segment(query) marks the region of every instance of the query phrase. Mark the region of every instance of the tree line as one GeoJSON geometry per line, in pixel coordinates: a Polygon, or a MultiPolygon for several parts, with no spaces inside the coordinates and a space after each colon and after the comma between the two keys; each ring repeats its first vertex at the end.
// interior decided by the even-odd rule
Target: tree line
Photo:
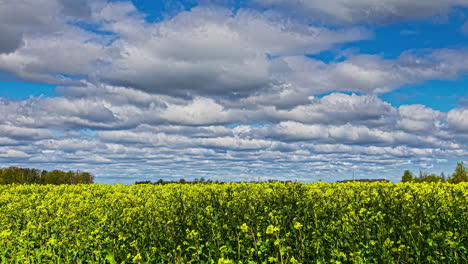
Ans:
{"type": "MultiPolygon", "coordinates": [[[[229,183],[225,181],[220,181],[216,180],[214,181],[210,179],[206,179],[203,177],[199,178],[195,178],[193,181],[187,180],[182,178],[178,180],[167,180],[159,179],[158,181],[152,182],[148,180],[144,181],[135,181],[135,184],[144,184],[163,185],[176,183],[179,184],[209,184],[213,183],[216,184],[220,184],[229,183]]],[[[277,182],[286,183],[290,183],[297,182],[291,180],[283,181],[270,179],[266,181],[270,183],[277,182]]],[[[262,183],[264,182],[256,181],[251,181],[248,183],[262,183]]],[[[234,181],[230,181],[231,184],[234,181]]]]}
{"type": "Polygon", "coordinates": [[[447,177],[443,172],[439,175],[434,174],[430,174],[426,172],[421,172],[420,170],[419,176],[415,176],[411,171],[405,170],[402,178],[402,182],[446,182],[453,183],[468,182],[468,171],[463,162],[458,162],[453,174],[447,177]]]}
{"type": "Polygon", "coordinates": [[[94,175],[87,172],[75,171],[69,171],[67,172],[59,170],[55,170],[49,171],[31,168],[7,167],[9,168],[0,168],[0,184],[69,184],[89,184],[94,183],[94,175]]]}

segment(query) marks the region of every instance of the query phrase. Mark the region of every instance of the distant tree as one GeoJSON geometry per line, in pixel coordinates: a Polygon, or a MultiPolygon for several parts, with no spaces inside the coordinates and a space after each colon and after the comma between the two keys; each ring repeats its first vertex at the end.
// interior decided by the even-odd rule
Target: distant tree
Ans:
{"type": "Polygon", "coordinates": [[[86,184],[90,184],[94,183],[94,178],[96,177],[92,174],[88,172],[80,172],[78,175],[78,183],[86,184]]]}
{"type": "Polygon", "coordinates": [[[410,175],[411,172],[407,171],[405,171],[403,176],[402,178],[402,182],[414,182],[418,183],[425,182],[445,182],[445,177],[443,174],[440,176],[435,175],[437,174],[428,174],[430,173],[420,171],[418,177],[414,177],[412,174],[410,175]]]}
{"type": "Polygon", "coordinates": [[[7,167],[9,168],[2,169],[1,179],[0,180],[0,184],[8,184],[17,183],[21,184],[26,183],[26,180],[24,176],[23,171],[21,168],[15,167],[7,167]]]}
{"type": "Polygon", "coordinates": [[[447,181],[447,178],[444,172],[441,172],[440,177],[441,178],[443,182],[447,181]]]}
{"type": "Polygon", "coordinates": [[[152,184],[152,182],[148,180],[146,181],[136,181],[135,184],[152,184]]]}
{"type": "Polygon", "coordinates": [[[185,179],[184,180],[183,178],[179,180],[179,183],[182,184],[186,184],[187,183],[185,179]]]}
{"type": "Polygon", "coordinates": [[[165,181],[162,179],[160,179],[154,183],[160,185],[158,184],[162,185],[165,184],[165,181]]]}
{"type": "Polygon", "coordinates": [[[0,184],[69,184],[90,183],[94,183],[94,177],[91,173],[75,171],[77,172],[70,171],[66,172],[59,170],[55,170],[48,172],[44,170],[24,168],[12,167],[0,169],[0,184]]]}
{"type": "Polygon", "coordinates": [[[46,184],[56,184],[54,185],[70,183],[68,180],[67,173],[63,171],[59,170],[55,170],[51,171],[42,176],[41,181],[41,183],[46,184]]]}
{"type": "Polygon", "coordinates": [[[464,162],[459,162],[458,161],[457,166],[449,181],[452,183],[468,182],[468,174],[467,169],[464,165],[464,162]]]}
{"type": "Polygon", "coordinates": [[[428,176],[427,174],[424,180],[424,182],[443,182],[443,179],[435,174],[429,174],[428,176]]]}
{"type": "Polygon", "coordinates": [[[402,178],[402,182],[409,182],[413,181],[414,176],[413,175],[411,172],[412,171],[406,170],[405,170],[403,175],[402,178]]]}

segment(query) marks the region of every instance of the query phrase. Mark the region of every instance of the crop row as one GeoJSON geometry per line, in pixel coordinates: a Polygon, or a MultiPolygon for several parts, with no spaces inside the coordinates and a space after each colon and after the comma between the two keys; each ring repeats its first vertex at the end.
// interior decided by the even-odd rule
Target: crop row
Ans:
{"type": "Polygon", "coordinates": [[[0,256],[2,263],[371,263],[468,263],[468,184],[362,183],[320,183],[311,184],[293,183],[240,183],[192,185],[59,185],[12,185],[0,186],[0,256]]]}

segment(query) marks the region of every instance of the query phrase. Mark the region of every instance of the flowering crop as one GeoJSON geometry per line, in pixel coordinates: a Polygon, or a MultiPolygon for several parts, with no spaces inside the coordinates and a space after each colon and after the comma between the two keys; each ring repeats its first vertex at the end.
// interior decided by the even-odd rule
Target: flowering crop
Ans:
{"type": "Polygon", "coordinates": [[[0,186],[0,256],[2,263],[293,263],[468,263],[468,184],[362,183],[316,183],[312,184],[292,183],[227,183],[223,184],[119,185],[64,185],[56,186],[12,185],[0,186]]]}

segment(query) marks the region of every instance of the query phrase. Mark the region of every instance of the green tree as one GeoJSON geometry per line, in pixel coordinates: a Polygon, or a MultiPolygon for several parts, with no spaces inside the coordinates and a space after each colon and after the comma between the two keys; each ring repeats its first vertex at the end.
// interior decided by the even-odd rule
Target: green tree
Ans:
{"type": "Polygon", "coordinates": [[[78,176],[78,178],[77,183],[84,184],[89,184],[94,183],[94,180],[95,176],[90,173],[86,172],[77,172],[78,176]]]}
{"type": "Polygon", "coordinates": [[[51,171],[42,176],[41,181],[44,184],[66,184],[67,182],[67,178],[68,178],[65,172],[58,170],[54,170],[52,171],[51,171]]]}
{"type": "Polygon", "coordinates": [[[413,175],[411,171],[407,170],[405,170],[403,175],[402,178],[402,182],[409,182],[413,181],[414,176],[413,175]]]}
{"type": "Polygon", "coordinates": [[[0,180],[0,184],[5,184],[20,183],[18,184],[26,183],[26,180],[23,173],[22,169],[21,169],[17,167],[7,167],[9,168],[2,169],[2,172],[0,180]]]}
{"type": "Polygon", "coordinates": [[[453,183],[468,182],[468,174],[467,169],[464,165],[464,162],[458,162],[455,170],[451,177],[450,182],[453,183]]]}
{"type": "Polygon", "coordinates": [[[447,179],[447,177],[446,177],[444,172],[441,172],[440,177],[444,183],[447,179]]]}
{"type": "Polygon", "coordinates": [[[424,182],[442,182],[444,181],[441,177],[436,175],[437,174],[430,174],[425,177],[424,182]]]}

